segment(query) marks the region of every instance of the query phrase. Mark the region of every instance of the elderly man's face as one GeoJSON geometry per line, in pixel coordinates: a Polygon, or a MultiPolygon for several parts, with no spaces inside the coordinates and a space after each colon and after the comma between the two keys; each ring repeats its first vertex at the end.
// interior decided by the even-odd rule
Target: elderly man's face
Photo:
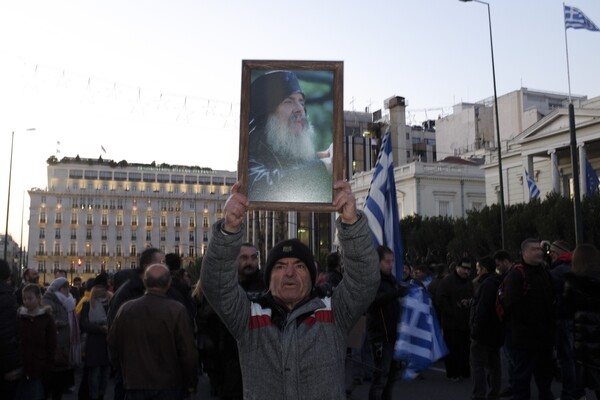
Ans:
{"type": "Polygon", "coordinates": [[[307,125],[307,122],[305,114],[305,103],[303,94],[299,93],[295,93],[290,95],[280,103],[275,111],[275,115],[283,122],[287,123],[287,125],[291,134],[298,135],[302,133],[307,125]]]}
{"type": "Polygon", "coordinates": [[[312,286],[310,274],[308,268],[299,258],[287,258],[279,259],[272,268],[269,289],[273,297],[277,300],[281,302],[291,310],[310,293],[312,286]]]}

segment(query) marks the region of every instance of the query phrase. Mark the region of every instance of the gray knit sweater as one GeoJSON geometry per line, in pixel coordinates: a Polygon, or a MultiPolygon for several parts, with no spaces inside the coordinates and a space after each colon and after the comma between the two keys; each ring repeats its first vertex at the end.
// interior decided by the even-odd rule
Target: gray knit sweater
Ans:
{"type": "Polygon", "coordinates": [[[226,235],[221,231],[221,220],[214,225],[212,238],[204,258],[201,273],[201,283],[205,296],[238,342],[245,400],[287,400],[346,399],[344,380],[345,379],[346,335],[373,300],[378,288],[380,278],[378,260],[365,216],[360,211],[360,218],[354,225],[347,225],[337,221],[338,234],[344,257],[344,278],[331,297],[320,297],[316,295],[288,313],[284,308],[276,303],[269,294],[251,302],[238,284],[236,260],[242,240],[243,228],[238,234],[226,235]]]}

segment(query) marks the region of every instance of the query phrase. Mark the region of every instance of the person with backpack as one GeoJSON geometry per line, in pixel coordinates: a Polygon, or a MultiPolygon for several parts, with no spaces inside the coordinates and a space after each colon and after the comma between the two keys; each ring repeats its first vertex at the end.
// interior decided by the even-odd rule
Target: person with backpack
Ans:
{"type": "Polygon", "coordinates": [[[554,400],[551,388],[553,373],[553,352],[555,325],[555,294],[552,281],[543,261],[542,248],[538,239],[525,239],[521,245],[522,262],[514,266],[506,276],[498,292],[504,312],[503,319],[507,324],[511,337],[514,366],[513,387],[513,400],[530,399],[531,377],[535,378],[540,400],[554,400]]]}

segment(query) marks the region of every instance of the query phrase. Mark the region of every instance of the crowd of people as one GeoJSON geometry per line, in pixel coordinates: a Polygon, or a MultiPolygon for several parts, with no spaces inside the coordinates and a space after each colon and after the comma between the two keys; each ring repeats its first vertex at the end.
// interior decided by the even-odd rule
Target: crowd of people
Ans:
{"type": "MultiPolygon", "coordinates": [[[[24,269],[22,282],[12,286],[10,265],[0,260],[0,351],[2,374],[0,391],[3,399],[60,399],[67,392],[77,392],[80,399],[183,399],[195,392],[200,374],[208,375],[212,396],[221,399],[290,399],[346,398],[358,382],[370,381],[369,400],[392,399],[394,384],[407,362],[398,355],[396,345],[405,320],[401,319],[410,292],[416,287],[430,302],[429,314],[439,322],[448,351],[444,359],[446,375],[450,381],[472,381],[472,399],[529,399],[532,378],[541,400],[555,399],[550,386],[557,377],[561,382],[560,400],[585,399],[587,389],[600,396],[600,251],[588,243],[574,248],[564,240],[546,242],[535,239],[524,239],[517,262],[504,250],[476,259],[465,257],[449,264],[404,264],[402,276],[394,275],[395,256],[391,249],[373,244],[365,215],[357,209],[349,184],[341,181],[334,184],[340,250],[327,255],[327,271],[321,271],[310,249],[297,239],[282,240],[269,251],[263,269],[259,265],[259,252],[252,243],[243,242],[248,201],[236,183],[224,208],[224,218],[213,225],[213,236],[203,260],[199,282],[192,283],[178,256],[149,247],[140,255],[138,267],[109,275],[102,273],[82,284],[81,278],[69,283],[65,271],[58,270],[48,287],[40,285],[37,270],[24,269]],[[114,380],[114,392],[107,389],[110,375],[114,380]],[[76,387],[75,370],[83,374],[76,387]],[[502,389],[503,375],[508,385],[502,389]]],[[[423,371],[416,371],[421,380],[423,371]]]]}
{"type": "Polygon", "coordinates": [[[47,287],[40,285],[37,270],[24,269],[22,283],[11,285],[11,271],[5,260],[0,262],[1,393],[5,399],[60,399],[67,392],[77,392],[80,399],[183,399],[195,392],[200,373],[209,377],[211,395],[220,399],[346,398],[358,382],[370,381],[369,399],[392,399],[394,384],[406,363],[397,353],[396,344],[404,323],[402,315],[411,288],[419,288],[430,300],[430,315],[438,319],[448,351],[444,359],[446,376],[452,382],[472,381],[472,399],[529,399],[532,378],[541,400],[555,399],[550,387],[555,379],[561,380],[560,400],[585,399],[586,389],[600,396],[600,251],[588,243],[575,248],[562,239],[549,242],[525,238],[516,261],[504,250],[476,259],[465,257],[449,264],[411,264],[405,260],[402,276],[394,276],[395,255],[389,247],[373,245],[365,216],[358,210],[347,182],[336,182],[334,203],[340,215],[337,224],[341,250],[328,254],[326,271],[321,271],[310,249],[297,239],[283,240],[269,251],[264,268],[259,267],[259,253],[254,244],[242,241],[248,200],[235,184],[224,209],[224,218],[213,225],[213,237],[205,254],[199,282],[192,283],[177,254],[165,254],[153,247],[141,253],[138,267],[110,275],[102,273],[84,283],[77,277],[70,283],[61,269],[47,287]],[[114,378],[114,391],[108,392],[108,378],[114,378]],[[75,369],[83,374],[76,388],[75,369]]]}

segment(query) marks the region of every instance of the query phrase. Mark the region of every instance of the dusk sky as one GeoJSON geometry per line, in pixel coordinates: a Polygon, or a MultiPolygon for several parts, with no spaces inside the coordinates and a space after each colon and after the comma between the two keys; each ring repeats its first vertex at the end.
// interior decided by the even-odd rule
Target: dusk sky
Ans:
{"type": "MultiPolygon", "coordinates": [[[[454,103],[475,102],[493,95],[487,8],[483,4],[453,0],[391,1],[307,0],[302,2],[225,0],[47,1],[9,0],[0,2],[0,226],[4,234],[11,132],[15,131],[10,222],[9,233],[19,241],[23,192],[32,187],[46,188],[46,160],[50,155],[125,160],[132,162],[194,165],[235,171],[238,156],[241,68],[243,59],[290,60],[344,61],[344,110],[380,110],[386,98],[396,95],[407,98],[407,123],[416,124],[450,114],[454,103]]],[[[562,0],[490,0],[498,95],[525,88],[568,93],[562,0]]],[[[568,29],[568,38],[572,93],[592,97],[600,95],[600,32],[568,29]]],[[[600,3],[596,0],[575,0],[565,4],[579,8],[600,26],[600,3]]],[[[25,222],[28,217],[29,198],[25,193],[25,222]]]]}

